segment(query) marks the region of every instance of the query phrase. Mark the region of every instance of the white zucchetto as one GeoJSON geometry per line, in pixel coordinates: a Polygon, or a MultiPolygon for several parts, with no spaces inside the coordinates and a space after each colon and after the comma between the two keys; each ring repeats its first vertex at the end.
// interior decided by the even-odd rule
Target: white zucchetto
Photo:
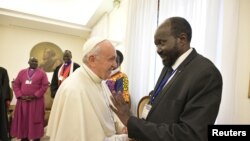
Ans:
{"type": "Polygon", "coordinates": [[[87,54],[99,43],[105,40],[106,40],[106,38],[100,37],[90,37],[85,43],[83,46],[82,50],[83,52],[82,53],[83,57],[87,54]]]}

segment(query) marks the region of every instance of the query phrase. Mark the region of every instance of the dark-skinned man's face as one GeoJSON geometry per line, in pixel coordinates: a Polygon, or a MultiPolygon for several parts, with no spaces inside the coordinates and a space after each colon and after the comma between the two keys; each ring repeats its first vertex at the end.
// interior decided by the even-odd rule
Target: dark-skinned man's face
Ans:
{"type": "Polygon", "coordinates": [[[30,58],[28,63],[29,63],[31,69],[36,69],[38,65],[38,60],[36,58],[32,57],[30,58]]]}

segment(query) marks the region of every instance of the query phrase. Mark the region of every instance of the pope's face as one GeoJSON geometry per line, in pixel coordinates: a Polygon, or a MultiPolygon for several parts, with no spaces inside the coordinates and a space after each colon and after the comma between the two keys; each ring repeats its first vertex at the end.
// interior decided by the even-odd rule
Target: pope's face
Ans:
{"type": "Polygon", "coordinates": [[[94,71],[101,79],[105,80],[109,78],[113,69],[117,66],[116,59],[116,53],[115,49],[111,43],[107,41],[101,44],[102,46],[98,54],[96,55],[95,56],[94,67],[95,65],[94,71]]]}

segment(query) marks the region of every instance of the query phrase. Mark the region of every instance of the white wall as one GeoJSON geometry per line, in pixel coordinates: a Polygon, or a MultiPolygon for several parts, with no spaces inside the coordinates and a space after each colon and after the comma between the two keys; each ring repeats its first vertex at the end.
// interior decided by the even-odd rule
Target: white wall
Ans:
{"type": "MultiPolygon", "coordinates": [[[[67,49],[71,50],[73,55],[73,59],[72,60],[80,64],[81,64],[81,51],[83,44],[85,40],[79,37],[70,35],[55,33],[50,32],[31,29],[19,27],[11,26],[4,26],[0,25],[0,66],[2,66],[6,68],[8,72],[10,80],[13,80],[21,69],[28,67],[28,61],[30,52],[32,48],[32,47],[41,42],[51,42],[59,46],[63,51],[67,49]]],[[[48,74],[49,80],[50,80],[52,75],[51,73],[48,74]]]]}
{"type": "Polygon", "coordinates": [[[250,75],[249,77],[250,71],[250,20],[250,1],[248,0],[240,0],[239,26],[238,45],[237,55],[238,57],[237,62],[236,77],[235,98],[235,108],[234,123],[237,124],[250,124],[250,100],[248,97],[249,85],[250,75]]]}

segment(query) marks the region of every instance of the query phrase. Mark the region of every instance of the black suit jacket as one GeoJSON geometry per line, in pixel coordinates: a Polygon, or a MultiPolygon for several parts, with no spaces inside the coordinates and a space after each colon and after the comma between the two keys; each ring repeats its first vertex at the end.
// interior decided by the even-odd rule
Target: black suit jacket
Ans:
{"type": "Polygon", "coordinates": [[[10,92],[9,79],[7,71],[5,68],[0,67],[0,117],[0,140],[7,141],[9,140],[8,133],[8,124],[7,113],[6,100],[11,100],[10,97],[10,92]]]}
{"type": "MultiPolygon", "coordinates": [[[[59,87],[58,82],[58,72],[62,64],[58,65],[60,66],[57,66],[53,73],[53,74],[50,87],[51,93],[51,97],[54,98],[57,91],[59,87]]],[[[78,67],[79,69],[80,65],[76,63],[73,63],[73,71],[75,71],[78,67]]]]}
{"type": "MultiPolygon", "coordinates": [[[[131,117],[128,121],[128,134],[130,138],[134,138],[138,140],[147,141],[207,141],[207,129],[209,124],[214,124],[217,116],[220,104],[222,91],[222,76],[218,70],[211,61],[200,55],[194,49],[191,53],[179,66],[174,76],[155,99],[150,112],[149,113],[146,120],[131,117]]],[[[157,83],[156,87],[162,79],[168,68],[164,67],[157,83]]]]}

